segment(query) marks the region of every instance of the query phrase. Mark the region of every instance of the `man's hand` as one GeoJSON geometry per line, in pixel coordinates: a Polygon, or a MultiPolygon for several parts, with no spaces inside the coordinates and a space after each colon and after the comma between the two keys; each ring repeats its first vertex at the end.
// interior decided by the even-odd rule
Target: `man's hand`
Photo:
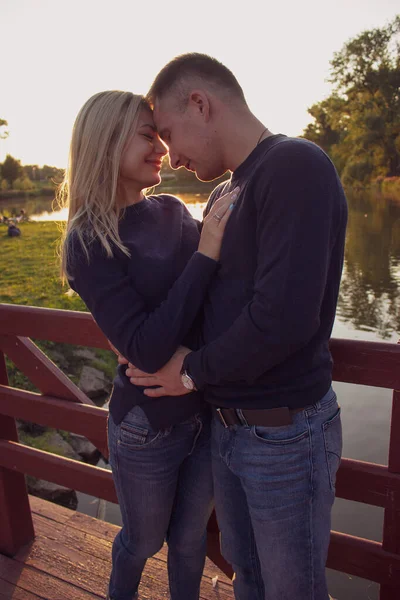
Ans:
{"type": "Polygon", "coordinates": [[[160,370],[153,374],[146,373],[135,367],[130,362],[126,371],[126,375],[130,378],[131,383],[141,386],[159,386],[145,389],[143,393],[147,396],[156,398],[163,396],[179,396],[187,394],[191,392],[183,386],[180,373],[185,356],[192,351],[184,347],[179,347],[178,349],[168,362],[160,370]]]}

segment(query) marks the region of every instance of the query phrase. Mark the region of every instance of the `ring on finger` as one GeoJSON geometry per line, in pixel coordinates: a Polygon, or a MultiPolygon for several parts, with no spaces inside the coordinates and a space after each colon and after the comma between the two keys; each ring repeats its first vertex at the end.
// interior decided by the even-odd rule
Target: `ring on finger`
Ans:
{"type": "Polygon", "coordinates": [[[216,214],[212,217],[219,222],[219,220],[220,222],[222,218],[223,217],[217,214],[216,214]]]}

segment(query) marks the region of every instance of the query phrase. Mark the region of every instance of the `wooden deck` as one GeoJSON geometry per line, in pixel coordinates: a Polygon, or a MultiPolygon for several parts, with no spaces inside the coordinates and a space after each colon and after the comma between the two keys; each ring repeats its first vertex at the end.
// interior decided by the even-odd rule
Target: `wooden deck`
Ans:
{"type": "MultiPolygon", "coordinates": [[[[19,600],[84,600],[105,598],[106,594],[111,564],[111,545],[119,527],[45,501],[31,496],[30,501],[36,536],[34,542],[25,546],[11,559],[0,554],[0,600],[8,599],[19,600]]],[[[166,548],[164,547],[154,558],[149,560],[144,571],[140,588],[140,600],[169,599],[166,562],[166,548]]],[[[232,583],[211,561],[207,560],[201,588],[201,600],[233,600],[232,583]],[[217,585],[213,589],[212,578],[218,575],[217,585]]]]}

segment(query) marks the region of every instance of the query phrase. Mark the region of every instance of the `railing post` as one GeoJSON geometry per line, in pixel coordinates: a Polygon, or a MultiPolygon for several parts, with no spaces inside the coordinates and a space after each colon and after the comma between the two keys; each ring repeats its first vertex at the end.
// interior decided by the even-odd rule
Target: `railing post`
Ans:
{"type": "MultiPolygon", "coordinates": [[[[400,555],[400,493],[393,490],[388,491],[387,502],[384,513],[384,519],[383,538],[382,545],[383,549],[389,552],[400,555]]],[[[394,389],[393,396],[390,438],[388,464],[388,472],[400,474],[400,391],[394,389]]],[[[382,585],[380,589],[380,600],[398,600],[400,597],[400,588],[387,585],[382,585]]]]}
{"type": "MultiPolygon", "coordinates": [[[[31,541],[34,537],[34,530],[24,474],[0,467],[0,553],[11,556],[15,554],[20,547],[31,541]]],[[[18,437],[15,419],[1,415],[1,404],[0,407],[0,439],[4,439],[14,441],[18,441],[18,437]]],[[[8,378],[5,363],[4,355],[0,350],[0,383],[4,385],[8,385],[8,378]]]]}

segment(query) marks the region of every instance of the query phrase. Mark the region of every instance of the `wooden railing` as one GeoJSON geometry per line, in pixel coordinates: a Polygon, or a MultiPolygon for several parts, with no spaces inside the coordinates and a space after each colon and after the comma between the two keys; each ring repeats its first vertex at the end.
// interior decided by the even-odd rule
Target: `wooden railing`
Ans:
{"type": "MultiPolygon", "coordinates": [[[[0,553],[14,555],[20,547],[33,539],[34,533],[25,482],[23,473],[49,481],[113,502],[117,501],[111,473],[107,470],[44,452],[19,444],[15,421],[17,418],[87,436],[106,456],[107,452],[106,429],[106,410],[96,407],[39,349],[29,338],[33,338],[108,349],[107,341],[88,313],[65,311],[10,305],[0,305],[0,553]],[[41,393],[33,393],[9,387],[5,365],[4,354],[31,380],[41,393]]],[[[393,397],[388,466],[343,458],[338,474],[336,496],[384,508],[383,539],[381,543],[332,531],[328,562],[328,567],[380,583],[380,600],[398,600],[400,596],[400,390],[400,346],[393,344],[333,339],[330,344],[335,363],[333,380],[392,389],[393,397]]],[[[228,576],[233,573],[220,554],[217,524],[213,515],[208,528],[208,555],[228,576]]]]}

